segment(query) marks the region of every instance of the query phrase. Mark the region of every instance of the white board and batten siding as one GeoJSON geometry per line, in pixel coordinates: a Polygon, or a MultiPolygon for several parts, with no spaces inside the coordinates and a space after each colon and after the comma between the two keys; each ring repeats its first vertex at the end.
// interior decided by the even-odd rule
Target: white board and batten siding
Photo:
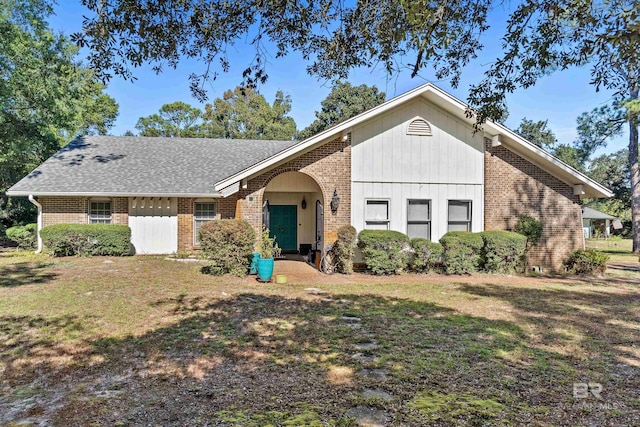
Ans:
{"type": "Polygon", "coordinates": [[[389,229],[407,233],[407,206],[410,199],[431,200],[431,239],[437,242],[448,230],[448,200],[472,201],[471,226],[472,231],[483,231],[484,142],[482,133],[474,134],[471,126],[457,119],[423,99],[417,99],[400,106],[384,115],[366,122],[352,130],[352,199],[351,203],[352,223],[358,231],[365,228],[366,200],[389,200],[389,229]],[[431,136],[406,135],[408,127],[415,118],[424,118],[429,124],[431,136]]]}
{"type": "Polygon", "coordinates": [[[138,198],[129,198],[129,225],[132,234],[131,241],[135,248],[136,254],[169,254],[177,252],[178,246],[177,198],[148,198],[136,197],[138,198]]]}

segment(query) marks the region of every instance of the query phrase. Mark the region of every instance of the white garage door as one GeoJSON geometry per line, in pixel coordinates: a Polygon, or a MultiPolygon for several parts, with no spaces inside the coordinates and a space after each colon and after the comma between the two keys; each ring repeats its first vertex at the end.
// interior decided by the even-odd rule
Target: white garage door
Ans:
{"type": "Polygon", "coordinates": [[[129,205],[129,225],[131,229],[132,236],[131,240],[137,254],[168,254],[177,252],[177,231],[178,227],[177,214],[177,198],[141,198],[130,198],[129,205]]]}

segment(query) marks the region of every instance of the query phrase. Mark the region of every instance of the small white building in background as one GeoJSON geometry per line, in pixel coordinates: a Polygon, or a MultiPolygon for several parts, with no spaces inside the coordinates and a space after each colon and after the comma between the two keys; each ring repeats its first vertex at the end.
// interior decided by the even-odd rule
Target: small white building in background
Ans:
{"type": "Polygon", "coordinates": [[[585,206],[582,208],[583,226],[583,232],[585,238],[590,238],[595,237],[594,221],[605,221],[605,238],[609,238],[610,234],[610,228],[612,220],[616,220],[616,218],[610,215],[585,206]]]}

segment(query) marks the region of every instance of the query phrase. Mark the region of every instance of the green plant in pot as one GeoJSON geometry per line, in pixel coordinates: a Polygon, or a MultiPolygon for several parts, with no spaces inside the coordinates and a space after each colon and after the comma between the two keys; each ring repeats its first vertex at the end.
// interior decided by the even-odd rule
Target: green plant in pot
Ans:
{"type": "Polygon", "coordinates": [[[275,238],[270,237],[269,229],[265,228],[261,234],[260,247],[260,259],[258,259],[258,276],[261,281],[270,281],[273,275],[274,263],[274,258],[280,256],[281,250],[275,241],[275,238]]]}

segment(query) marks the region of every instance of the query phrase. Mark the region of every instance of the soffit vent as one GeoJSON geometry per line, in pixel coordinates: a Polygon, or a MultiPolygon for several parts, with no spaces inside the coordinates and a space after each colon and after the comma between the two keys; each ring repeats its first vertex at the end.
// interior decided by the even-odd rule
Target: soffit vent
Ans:
{"type": "Polygon", "coordinates": [[[428,122],[424,118],[418,117],[412,120],[409,124],[407,130],[407,135],[428,136],[432,136],[431,128],[428,122]]]}

